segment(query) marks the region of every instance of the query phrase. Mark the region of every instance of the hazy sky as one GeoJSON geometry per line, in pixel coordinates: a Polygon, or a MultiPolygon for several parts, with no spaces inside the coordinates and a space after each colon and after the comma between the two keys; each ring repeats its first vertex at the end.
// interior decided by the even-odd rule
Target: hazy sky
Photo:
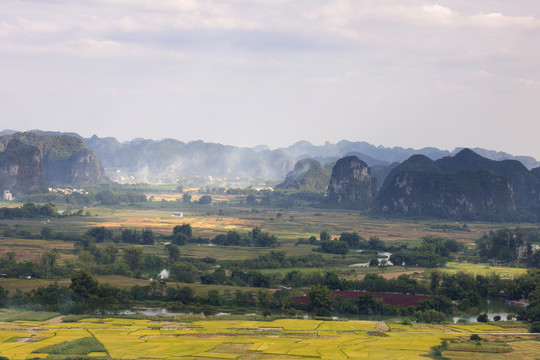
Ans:
{"type": "Polygon", "coordinates": [[[186,141],[199,139],[241,146],[267,145],[278,148],[304,139],[317,144],[344,139],[388,146],[455,148],[460,146],[481,147],[540,158],[540,2],[536,0],[462,0],[444,1],[388,0],[350,0],[330,1],[308,0],[135,0],[1,0],[0,11],[0,129],[73,131],[85,136],[114,136],[122,140],[138,137],[158,139],[168,137],[186,141]]]}

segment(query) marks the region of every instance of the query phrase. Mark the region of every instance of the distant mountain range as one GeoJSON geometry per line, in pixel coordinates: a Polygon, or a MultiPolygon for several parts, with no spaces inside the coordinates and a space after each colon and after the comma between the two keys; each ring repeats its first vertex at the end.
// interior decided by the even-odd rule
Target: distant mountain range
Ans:
{"type": "MultiPolygon", "coordinates": [[[[197,179],[198,183],[208,183],[224,186],[228,184],[251,185],[266,183],[275,184],[283,181],[288,173],[293,170],[297,160],[309,158],[317,159],[323,166],[346,156],[355,156],[370,166],[379,186],[383,184],[386,176],[390,170],[413,155],[422,154],[433,161],[456,154],[463,149],[457,148],[451,152],[434,148],[414,149],[410,148],[374,146],[366,142],[354,142],[343,140],[335,144],[327,143],[318,147],[306,141],[300,141],[288,147],[271,150],[265,145],[249,148],[245,148],[201,141],[195,141],[187,143],[172,139],[156,140],[136,139],[126,142],[120,142],[112,137],[101,138],[94,135],[90,138],[83,138],[75,133],[65,133],[37,130],[32,130],[36,134],[53,136],[66,135],[83,140],[85,145],[97,155],[104,169],[104,175],[113,181],[121,183],[169,183],[182,182],[188,179],[197,179]]],[[[527,169],[539,167],[540,163],[536,159],[526,156],[515,156],[502,152],[474,148],[473,151],[486,158],[493,160],[511,159],[520,161],[527,169]]],[[[13,135],[17,131],[11,130],[3,130],[0,135],[13,135]]]]}
{"type": "Polygon", "coordinates": [[[538,175],[540,168],[529,170],[517,160],[505,160],[499,161],[487,159],[469,149],[464,149],[455,155],[442,158],[435,161],[423,155],[414,155],[394,168],[386,178],[384,183],[378,194],[373,208],[383,213],[419,216],[449,217],[498,220],[507,219],[508,213],[514,216],[524,209],[537,214],[540,206],[540,179],[538,175]]]}
{"type": "Polygon", "coordinates": [[[101,138],[94,136],[86,140],[76,134],[66,134],[42,131],[24,132],[2,131],[0,135],[0,190],[11,190],[22,194],[43,192],[50,185],[86,186],[108,183],[109,179],[122,183],[176,183],[199,186],[241,186],[267,184],[313,198],[313,193],[321,206],[363,209],[382,214],[464,219],[506,221],[519,220],[540,221],[540,163],[530,157],[517,157],[504,153],[479,149],[457,149],[451,152],[430,148],[420,150],[378,147],[362,142],[341,141],[337,144],[313,145],[305,141],[281,149],[271,150],[262,146],[252,149],[198,141],[186,143],[172,139],[156,140],[137,139],[122,143],[113,138],[101,138]]]}

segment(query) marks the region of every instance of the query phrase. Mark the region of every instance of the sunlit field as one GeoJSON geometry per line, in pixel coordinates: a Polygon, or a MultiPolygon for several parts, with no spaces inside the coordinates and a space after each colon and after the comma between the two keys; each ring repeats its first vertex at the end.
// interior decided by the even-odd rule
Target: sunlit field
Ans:
{"type": "MultiPolygon", "coordinates": [[[[209,237],[234,229],[245,232],[255,226],[261,227],[277,236],[282,240],[293,240],[318,234],[322,230],[326,230],[336,237],[343,231],[356,231],[365,238],[377,236],[386,241],[406,242],[413,244],[422,236],[438,236],[469,242],[494,229],[513,225],[475,222],[466,224],[470,231],[442,230],[440,226],[447,226],[451,228],[458,228],[463,225],[452,222],[439,220],[391,219],[381,217],[370,217],[355,211],[306,208],[287,209],[260,207],[252,207],[245,204],[239,204],[238,196],[226,195],[212,195],[215,202],[211,205],[189,204],[173,201],[182,194],[155,194],[155,201],[142,204],[135,207],[109,207],[101,206],[84,209],[92,214],[88,217],[73,217],[53,219],[51,224],[46,226],[58,231],[63,228],[83,230],[92,226],[105,226],[113,229],[132,228],[149,228],[162,233],[169,233],[174,226],[185,222],[190,223],[198,235],[209,237]],[[172,212],[183,212],[183,217],[172,217],[172,212]]],[[[19,224],[37,228],[41,227],[40,220],[5,220],[7,224],[19,224]]]]}
{"type": "Polygon", "coordinates": [[[526,273],[527,269],[521,268],[506,267],[485,265],[486,264],[474,264],[464,263],[448,262],[442,270],[446,272],[450,272],[454,273],[460,271],[462,271],[476,274],[487,275],[491,273],[496,273],[502,278],[513,278],[518,275],[526,273]]]}
{"type": "Polygon", "coordinates": [[[59,252],[59,256],[61,260],[74,258],[75,256],[73,253],[74,247],[74,243],[54,240],[36,240],[13,238],[4,238],[0,237],[0,257],[4,256],[9,252],[15,252],[18,260],[26,260],[36,262],[42,255],[46,251],[57,249],[59,252]]]}
{"type": "MultiPolygon", "coordinates": [[[[453,326],[433,325],[423,325],[423,331],[410,326],[390,326],[390,330],[377,331],[379,323],[368,321],[332,321],[285,319],[270,321],[222,320],[192,322],[179,318],[172,321],[159,321],[113,318],[98,319],[94,318],[81,319],[77,322],[59,323],[56,317],[49,321],[22,321],[0,322],[0,354],[10,359],[48,358],[52,359],[78,355],[106,359],[328,359],[422,359],[435,346],[440,345],[443,340],[452,341],[480,332],[504,341],[509,335],[504,334],[505,329],[494,326],[483,326],[481,330],[473,325],[461,325],[457,330],[453,326]]],[[[528,334],[522,334],[522,341],[509,342],[514,358],[531,359],[540,352],[540,342],[530,340],[528,334]]]]}

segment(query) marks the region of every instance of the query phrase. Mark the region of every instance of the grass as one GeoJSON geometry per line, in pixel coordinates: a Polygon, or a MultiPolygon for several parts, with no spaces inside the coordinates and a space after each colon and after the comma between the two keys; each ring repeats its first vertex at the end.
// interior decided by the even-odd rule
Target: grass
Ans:
{"type": "MultiPolygon", "coordinates": [[[[72,283],[70,279],[53,280],[37,279],[33,279],[25,280],[9,278],[0,278],[0,286],[9,291],[10,295],[15,294],[16,290],[19,289],[24,292],[40,287],[45,287],[53,284],[56,282],[61,286],[68,286],[72,283]]],[[[206,285],[198,283],[184,283],[172,281],[168,281],[166,286],[173,287],[179,286],[181,287],[186,286],[192,288],[196,295],[204,295],[210,290],[214,289],[222,293],[228,290],[233,294],[237,289],[246,292],[255,291],[260,288],[219,285],[206,285]]],[[[132,278],[120,275],[99,275],[95,278],[101,283],[108,283],[119,288],[129,290],[135,285],[144,286],[149,285],[149,280],[132,278]]]]}
{"type": "Polygon", "coordinates": [[[71,355],[86,355],[92,352],[106,352],[105,347],[98,341],[93,337],[86,337],[77,340],[64,342],[44,347],[33,352],[37,353],[60,354],[71,355]]]}
{"type": "Polygon", "coordinates": [[[46,321],[61,314],[54,312],[41,312],[18,310],[9,310],[0,314],[0,321],[8,322],[17,321],[46,321]]]}
{"type": "MultiPolygon", "coordinates": [[[[471,232],[441,232],[432,227],[447,225],[445,221],[434,220],[392,219],[367,216],[358,212],[347,210],[309,209],[279,209],[257,208],[253,212],[249,206],[225,205],[200,206],[174,202],[160,202],[142,204],[141,207],[107,207],[101,206],[87,208],[93,216],[53,219],[51,227],[54,231],[84,231],[91,226],[105,226],[112,229],[135,228],[150,228],[159,233],[170,234],[174,226],[185,222],[190,223],[198,236],[213,237],[220,233],[233,229],[243,232],[250,230],[253,226],[258,226],[274,234],[282,241],[296,241],[299,237],[308,238],[313,235],[318,235],[322,230],[326,230],[335,238],[345,231],[355,231],[365,238],[377,236],[384,241],[402,243],[406,243],[411,246],[418,245],[420,237],[433,235],[451,238],[464,242],[471,241],[494,229],[512,225],[487,223],[467,223],[471,232]],[[177,218],[171,216],[173,211],[182,211],[185,217],[177,218]],[[282,218],[277,218],[277,212],[282,214],[282,218]]],[[[7,225],[22,224],[38,232],[42,226],[40,220],[30,219],[28,220],[6,220],[7,225]]],[[[220,196],[219,201],[233,202],[238,198],[234,196],[220,196]]]]}
{"type": "Polygon", "coordinates": [[[59,250],[60,257],[58,261],[61,262],[76,257],[73,253],[74,247],[74,243],[54,240],[38,240],[30,239],[10,238],[0,237],[0,256],[5,256],[6,253],[11,252],[16,252],[16,257],[19,261],[26,260],[36,262],[40,259],[41,255],[46,251],[55,249],[59,250]]]}
{"type": "Polygon", "coordinates": [[[506,353],[512,351],[512,347],[508,344],[503,342],[471,341],[467,341],[465,342],[449,343],[447,349],[449,351],[461,351],[470,352],[477,353],[475,352],[492,353],[506,353]]]}

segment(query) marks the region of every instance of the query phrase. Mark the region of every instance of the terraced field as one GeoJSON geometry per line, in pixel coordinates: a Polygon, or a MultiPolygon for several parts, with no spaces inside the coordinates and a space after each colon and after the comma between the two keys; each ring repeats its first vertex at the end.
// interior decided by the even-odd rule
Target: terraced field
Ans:
{"type": "MultiPolygon", "coordinates": [[[[492,325],[479,327],[473,326],[469,329],[465,326],[423,325],[406,326],[395,323],[386,324],[367,321],[330,321],[287,319],[267,321],[224,320],[214,321],[182,321],[160,322],[148,320],[109,318],[104,319],[88,318],[77,322],[57,324],[45,321],[24,321],[0,322],[0,354],[12,360],[38,358],[61,359],[67,356],[79,356],[98,359],[294,359],[420,359],[444,340],[456,340],[475,332],[481,332],[491,337],[504,339],[510,335],[502,328],[492,325]]],[[[512,351],[501,355],[524,359],[532,359],[531,354],[540,354],[540,342],[534,341],[527,335],[521,335],[522,341],[509,341],[512,351]]],[[[457,359],[471,358],[472,353],[456,352],[450,356],[457,359]]],[[[494,354],[486,354],[495,359],[494,354]]]]}

